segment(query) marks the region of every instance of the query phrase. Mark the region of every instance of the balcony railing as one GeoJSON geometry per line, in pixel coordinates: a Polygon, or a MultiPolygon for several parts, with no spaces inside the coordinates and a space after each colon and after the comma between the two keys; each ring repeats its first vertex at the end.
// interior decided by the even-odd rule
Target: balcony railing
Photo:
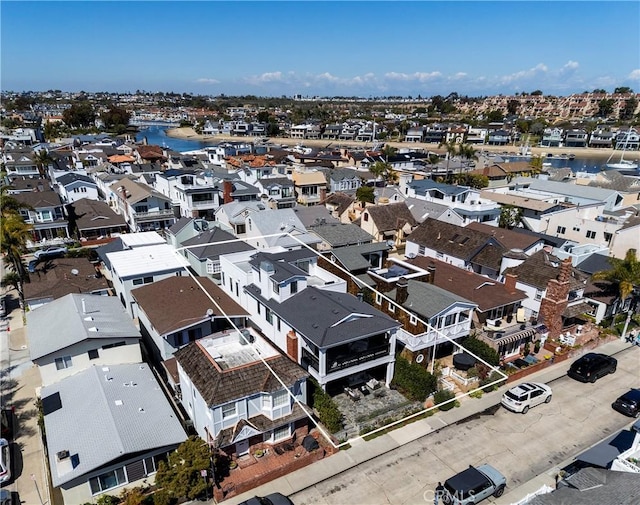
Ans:
{"type": "Polygon", "coordinates": [[[165,218],[174,217],[173,210],[169,209],[164,209],[156,211],[139,212],[135,211],[135,217],[138,221],[143,220],[152,220],[165,218]]]}
{"type": "Polygon", "coordinates": [[[327,359],[327,373],[333,372],[361,364],[365,362],[372,361],[389,355],[390,351],[390,347],[387,343],[386,345],[380,346],[356,353],[351,353],[348,355],[341,355],[332,360],[327,359]]]}

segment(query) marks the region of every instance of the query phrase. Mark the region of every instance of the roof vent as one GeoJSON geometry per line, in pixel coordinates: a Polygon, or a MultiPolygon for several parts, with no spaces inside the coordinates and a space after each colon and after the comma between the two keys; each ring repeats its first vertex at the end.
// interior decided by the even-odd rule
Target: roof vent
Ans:
{"type": "Polygon", "coordinates": [[[95,327],[91,327],[87,330],[93,332],[97,332],[99,331],[97,327],[93,326],[95,327]]]}
{"type": "Polygon", "coordinates": [[[68,458],[70,455],[68,450],[63,450],[56,453],[57,458],[59,461],[68,458]]]}
{"type": "Polygon", "coordinates": [[[138,410],[138,412],[143,413],[145,412],[144,408],[140,407],[138,410]]]}
{"type": "Polygon", "coordinates": [[[92,321],[94,320],[93,317],[89,316],[87,317],[86,318],[85,316],[84,321],[92,321]]]}
{"type": "Polygon", "coordinates": [[[123,401],[119,399],[117,400],[114,401],[114,402],[116,406],[121,406],[123,405],[123,401]]]}

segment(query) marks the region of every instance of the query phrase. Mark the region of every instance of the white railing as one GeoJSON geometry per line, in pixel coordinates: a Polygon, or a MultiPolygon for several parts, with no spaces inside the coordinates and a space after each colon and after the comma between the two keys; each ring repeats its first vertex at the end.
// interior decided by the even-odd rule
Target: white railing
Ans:
{"type": "Polygon", "coordinates": [[[478,377],[474,377],[466,378],[452,371],[450,373],[450,377],[454,378],[456,380],[461,383],[465,386],[467,386],[472,383],[478,381],[478,377]]]}
{"type": "Polygon", "coordinates": [[[622,457],[618,457],[613,461],[611,469],[614,470],[627,472],[634,473],[640,473],[640,467],[633,463],[622,457]]]}
{"type": "Polygon", "coordinates": [[[525,497],[518,501],[511,504],[512,505],[526,505],[530,500],[539,495],[550,493],[555,490],[551,487],[545,484],[535,492],[527,494],[525,497]]]}
{"type": "Polygon", "coordinates": [[[440,382],[442,385],[443,389],[447,390],[452,391],[455,389],[455,385],[451,382],[441,377],[440,382]]]}

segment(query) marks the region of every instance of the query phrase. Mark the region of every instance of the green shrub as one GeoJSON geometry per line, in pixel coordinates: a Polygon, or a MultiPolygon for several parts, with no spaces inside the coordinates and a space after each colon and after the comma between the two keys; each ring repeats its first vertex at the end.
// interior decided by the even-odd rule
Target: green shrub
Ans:
{"type": "Polygon", "coordinates": [[[474,398],[482,398],[483,394],[483,390],[479,389],[469,393],[469,397],[474,398]]]}
{"type": "Polygon", "coordinates": [[[394,387],[410,400],[422,402],[437,389],[437,378],[422,367],[416,364],[412,364],[402,357],[396,358],[394,377],[391,385],[394,387]]]}
{"type": "Polygon", "coordinates": [[[472,336],[468,336],[461,340],[461,345],[472,354],[477,356],[491,365],[496,366],[498,365],[500,360],[498,352],[486,343],[472,336]]]}
{"type": "Polygon", "coordinates": [[[310,397],[312,400],[312,406],[317,412],[320,422],[326,426],[328,430],[334,433],[342,429],[342,422],[343,418],[342,414],[333,400],[327,393],[323,391],[319,384],[315,380],[311,379],[308,383],[310,385],[311,393],[310,397]]]}
{"type": "Polygon", "coordinates": [[[434,398],[434,403],[438,406],[439,410],[443,411],[447,411],[455,407],[455,402],[450,402],[443,405],[441,404],[455,398],[455,394],[449,390],[440,390],[435,393],[434,398]]]}
{"type": "Polygon", "coordinates": [[[491,375],[486,378],[481,380],[479,384],[483,391],[488,393],[497,389],[500,384],[495,384],[491,386],[483,387],[489,384],[504,378],[500,373],[493,371],[491,375]]]}

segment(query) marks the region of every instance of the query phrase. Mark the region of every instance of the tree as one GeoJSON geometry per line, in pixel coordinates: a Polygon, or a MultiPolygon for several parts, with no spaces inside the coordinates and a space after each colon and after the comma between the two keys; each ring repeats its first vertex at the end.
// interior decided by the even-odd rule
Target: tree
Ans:
{"type": "Polygon", "coordinates": [[[26,270],[22,261],[22,255],[27,246],[27,242],[31,237],[31,225],[26,224],[20,215],[15,213],[11,213],[2,217],[2,222],[0,226],[0,247],[5,254],[13,269],[19,276],[23,280],[26,276],[26,270]]]}
{"type": "Polygon", "coordinates": [[[499,227],[502,228],[511,229],[518,226],[522,220],[522,216],[523,212],[521,208],[509,205],[505,205],[501,207],[499,219],[499,227]]]}
{"type": "Polygon", "coordinates": [[[260,111],[257,115],[257,121],[261,123],[267,123],[269,120],[270,115],[268,111],[260,111]]]}
{"type": "Polygon", "coordinates": [[[625,107],[621,110],[620,115],[620,120],[628,120],[633,118],[636,109],[638,105],[638,101],[634,96],[625,101],[625,107]]]}
{"type": "Polygon", "coordinates": [[[532,92],[529,94],[532,96],[542,96],[543,94],[544,93],[540,90],[536,90],[532,92]]]}
{"type": "Polygon", "coordinates": [[[382,161],[377,161],[369,167],[369,172],[376,177],[376,180],[383,179],[387,171],[391,170],[391,166],[389,163],[382,161]]]}
{"type": "Polygon", "coordinates": [[[504,116],[503,111],[499,110],[493,110],[488,113],[487,118],[489,122],[499,122],[503,120],[504,116]]]}
{"type": "Polygon", "coordinates": [[[167,462],[160,462],[156,475],[156,484],[176,499],[185,498],[192,500],[198,498],[204,494],[208,485],[206,481],[201,475],[201,470],[208,470],[210,466],[210,458],[209,447],[204,440],[195,436],[191,436],[170,454],[167,462]]]}
{"type": "Polygon", "coordinates": [[[603,280],[611,282],[616,285],[621,303],[629,296],[633,293],[635,287],[640,286],[640,261],[638,261],[636,249],[629,249],[626,254],[624,259],[612,258],[608,258],[612,269],[596,272],[592,276],[592,280],[603,280]]]}
{"type": "Polygon", "coordinates": [[[594,89],[592,93],[595,94],[606,94],[606,90],[601,88],[596,88],[598,89],[594,89]]]}
{"type": "Polygon", "coordinates": [[[47,150],[43,148],[35,152],[33,159],[36,164],[41,178],[46,178],[46,170],[49,166],[54,160],[53,159],[47,150]]]}
{"type": "Polygon", "coordinates": [[[451,157],[457,153],[457,144],[454,138],[449,141],[450,142],[442,143],[438,147],[446,147],[446,156],[447,162],[446,169],[448,175],[449,173],[449,169],[450,161],[451,157]]]}
{"type": "Polygon", "coordinates": [[[115,128],[119,126],[127,126],[131,117],[131,113],[124,108],[113,105],[105,112],[101,114],[101,118],[104,124],[107,129],[111,129],[115,128]]]}
{"type": "Polygon", "coordinates": [[[517,100],[513,100],[513,99],[508,101],[507,106],[507,110],[510,115],[516,115],[520,104],[521,103],[517,100]]]}
{"type": "Polygon", "coordinates": [[[623,86],[625,87],[616,87],[614,90],[614,94],[626,94],[633,93],[633,90],[629,87],[623,86]]]}
{"type": "Polygon", "coordinates": [[[602,99],[598,104],[598,110],[597,115],[601,117],[607,117],[613,112],[613,108],[615,103],[613,99],[602,99]]]}
{"type": "Polygon", "coordinates": [[[364,204],[369,203],[374,203],[375,199],[374,188],[370,186],[360,186],[356,191],[356,200],[364,204]]]}
{"type": "Polygon", "coordinates": [[[530,165],[534,173],[539,173],[542,171],[543,167],[543,160],[542,156],[538,155],[534,156],[530,159],[530,165]]]}
{"type": "Polygon", "coordinates": [[[91,104],[87,101],[82,101],[82,102],[74,104],[63,112],[63,120],[70,128],[80,128],[92,126],[96,118],[95,112],[91,104]]]}

